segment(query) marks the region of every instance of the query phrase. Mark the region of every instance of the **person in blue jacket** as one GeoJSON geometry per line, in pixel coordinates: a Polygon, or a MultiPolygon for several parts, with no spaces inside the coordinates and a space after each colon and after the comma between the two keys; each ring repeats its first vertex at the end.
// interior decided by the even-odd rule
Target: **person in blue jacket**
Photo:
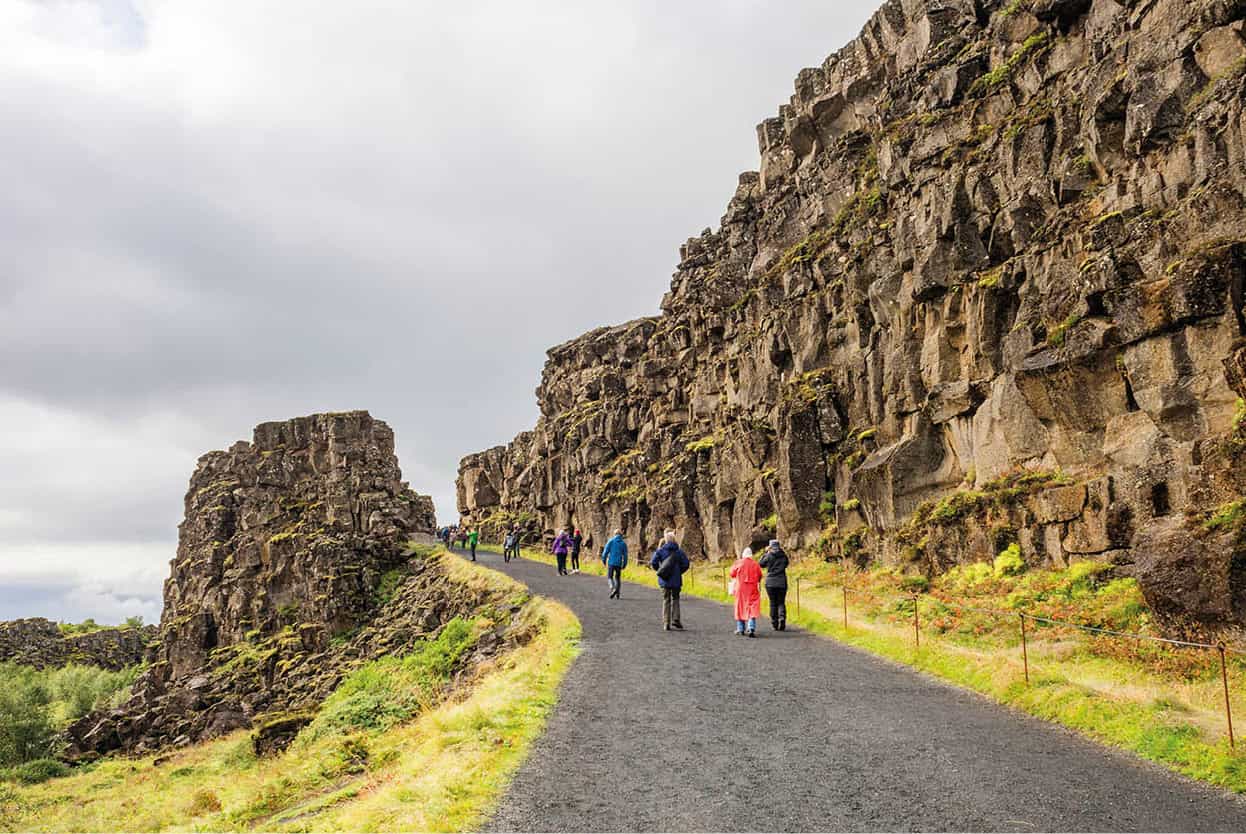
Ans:
{"type": "Polygon", "coordinates": [[[601,560],[606,566],[611,589],[609,599],[619,599],[621,590],[621,578],[622,570],[628,565],[628,549],[621,530],[616,528],[604,547],[601,556],[601,560]]]}
{"type": "Polygon", "coordinates": [[[672,628],[683,631],[680,612],[680,594],[682,586],[682,576],[690,567],[689,559],[676,542],[675,531],[667,530],[664,535],[664,541],[654,553],[650,561],[650,567],[658,571],[658,583],[663,593],[663,616],[664,630],[669,632],[672,628]]]}

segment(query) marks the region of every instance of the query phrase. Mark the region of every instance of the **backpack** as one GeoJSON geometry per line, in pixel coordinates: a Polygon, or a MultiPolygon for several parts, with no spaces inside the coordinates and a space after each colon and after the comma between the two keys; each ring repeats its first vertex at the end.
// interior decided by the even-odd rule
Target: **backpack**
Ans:
{"type": "Polygon", "coordinates": [[[664,581],[668,581],[674,578],[679,572],[679,561],[677,555],[677,551],[672,551],[660,562],[657,571],[657,576],[664,581]]]}

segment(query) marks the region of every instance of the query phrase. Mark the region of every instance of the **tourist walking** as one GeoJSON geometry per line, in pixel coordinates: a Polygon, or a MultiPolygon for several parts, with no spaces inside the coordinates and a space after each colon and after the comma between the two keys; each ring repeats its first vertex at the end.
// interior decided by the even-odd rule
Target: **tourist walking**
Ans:
{"type": "Polygon", "coordinates": [[[581,531],[577,529],[571,538],[571,548],[570,552],[572,573],[578,574],[580,571],[580,558],[583,542],[583,537],[581,531]]]}
{"type": "Polygon", "coordinates": [[[786,631],[786,595],[788,587],[786,573],[790,559],[782,549],[778,540],[770,540],[767,549],[758,561],[758,565],[766,569],[764,586],[769,599],[770,614],[773,630],[786,631]]]}
{"type": "Polygon", "coordinates": [[[682,585],[682,575],[690,568],[690,560],[678,545],[674,530],[665,530],[663,542],[654,553],[649,564],[657,573],[658,583],[663,595],[663,627],[665,631],[675,630],[683,630],[680,608],[680,596],[682,585]]]}
{"type": "Polygon", "coordinates": [[[507,533],[504,542],[504,562],[509,562],[512,554],[512,550],[517,548],[517,532],[513,529],[507,533]]]}
{"type": "Polygon", "coordinates": [[[607,567],[607,576],[611,589],[609,599],[619,599],[621,592],[621,573],[628,563],[628,550],[621,529],[615,529],[612,536],[607,542],[602,551],[601,560],[607,567]]]}
{"type": "Polygon", "coordinates": [[[753,558],[752,549],[746,547],[730,571],[730,577],[735,580],[734,594],[736,599],[735,606],[736,632],[737,636],[746,635],[751,638],[756,636],[756,620],[760,613],[760,595],[759,584],[762,578],[762,570],[753,558]]]}
{"type": "Polygon", "coordinates": [[[471,561],[476,562],[476,551],[479,537],[479,533],[478,529],[473,529],[468,533],[467,540],[471,554],[471,561]]]}
{"type": "Polygon", "coordinates": [[[569,575],[566,568],[567,562],[567,558],[571,545],[571,538],[568,534],[566,528],[559,530],[558,534],[554,540],[551,549],[556,558],[557,566],[557,571],[559,575],[569,575]]]}

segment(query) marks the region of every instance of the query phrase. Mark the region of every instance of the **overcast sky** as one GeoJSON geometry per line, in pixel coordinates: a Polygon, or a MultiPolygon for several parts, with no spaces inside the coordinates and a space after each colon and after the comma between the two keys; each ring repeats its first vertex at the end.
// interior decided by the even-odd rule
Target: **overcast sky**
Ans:
{"type": "Polygon", "coordinates": [[[453,480],[461,455],[507,441],[536,420],[535,388],[547,348],[596,326],[656,313],[684,239],[717,224],[741,171],[757,168],[755,125],[788,98],[798,69],[817,64],[857,33],[878,0],[488,0],[361,2],[189,0],[0,0],[0,619],[25,616],[116,621],[135,613],[155,622],[188,479],[199,454],[249,437],[255,423],[321,411],[365,408],[394,426],[403,473],[417,490],[432,493],[442,520],[454,519],[453,480]]]}

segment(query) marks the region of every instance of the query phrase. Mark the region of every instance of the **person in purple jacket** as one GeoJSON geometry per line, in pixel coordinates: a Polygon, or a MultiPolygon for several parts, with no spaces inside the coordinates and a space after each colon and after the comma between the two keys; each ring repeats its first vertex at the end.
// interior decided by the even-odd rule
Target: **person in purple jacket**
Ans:
{"type": "Polygon", "coordinates": [[[552,547],[552,552],[556,556],[558,575],[568,575],[566,568],[567,558],[572,546],[572,541],[566,529],[560,529],[558,534],[554,540],[552,547]]]}

